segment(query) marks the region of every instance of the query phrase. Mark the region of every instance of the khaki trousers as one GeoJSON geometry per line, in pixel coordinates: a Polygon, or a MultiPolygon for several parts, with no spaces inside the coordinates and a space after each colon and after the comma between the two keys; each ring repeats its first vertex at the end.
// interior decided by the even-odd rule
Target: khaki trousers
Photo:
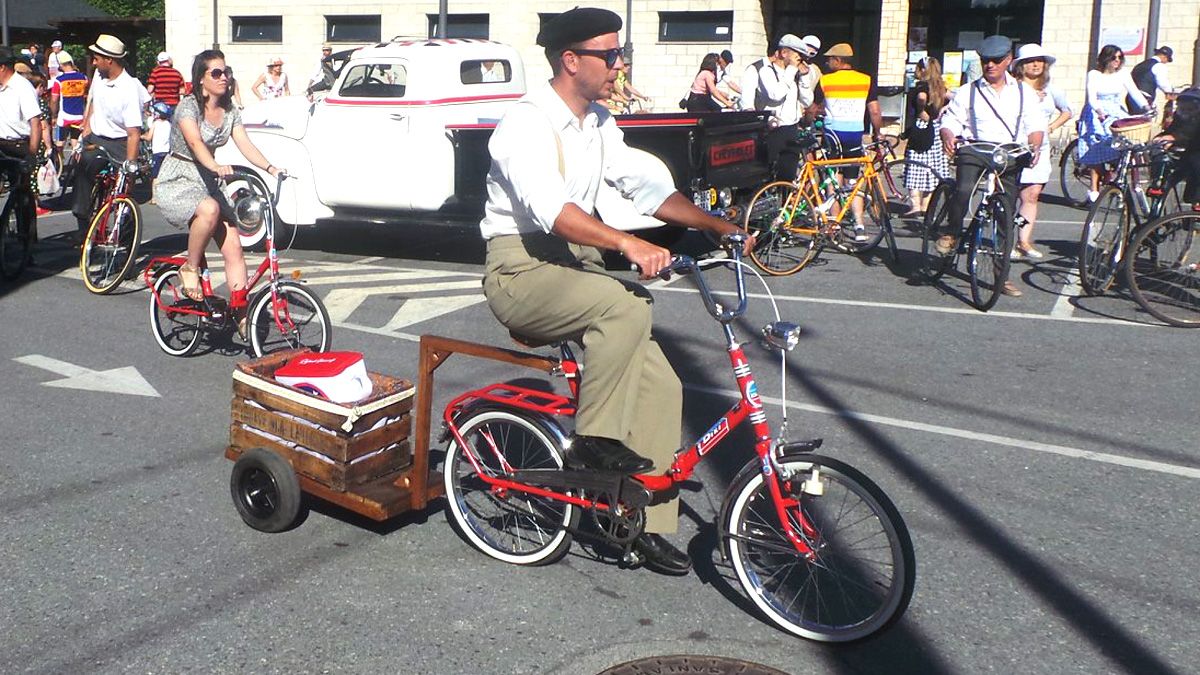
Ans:
{"type": "MultiPolygon", "coordinates": [[[[679,446],[682,427],[682,385],[651,334],[653,299],[641,284],[621,281],[604,272],[600,249],[571,244],[554,235],[539,233],[496,237],[488,241],[484,293],[495,316],[504,326],[519,334],[546,341],[578,340],[584,346],[585,370],[581,378],[575,433],[619,440],[654,463],[659,472],[669,467],[679,446]]],[[[674,500],[647,509],[646,532],[669,533],[677,529],[678,501],[674,500]]]]}

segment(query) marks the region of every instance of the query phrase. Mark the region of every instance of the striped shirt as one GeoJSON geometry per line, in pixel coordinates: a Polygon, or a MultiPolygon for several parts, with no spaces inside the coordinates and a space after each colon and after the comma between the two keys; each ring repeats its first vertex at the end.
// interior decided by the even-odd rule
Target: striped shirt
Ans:
{"type": "Polygon", "coordinates": [[[184,80],[180,72],[170,66],[158,65],[151,72],[146,84],[153,89],[153,97],[155,101],[160,101],[173,106],[179,103],[181,91],[184,85],[184,80]]]}

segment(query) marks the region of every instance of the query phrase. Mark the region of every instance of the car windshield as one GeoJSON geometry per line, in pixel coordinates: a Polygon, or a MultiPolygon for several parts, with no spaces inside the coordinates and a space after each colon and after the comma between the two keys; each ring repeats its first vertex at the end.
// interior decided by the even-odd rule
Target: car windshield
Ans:
{"type": "Polygon", "coordinates": [[[406,85],[406,70],[402,65],[385,63],[353,64],[346,73],[338,92],[340,96],[372,98],[400,98],[405,95],[406,85]]]}

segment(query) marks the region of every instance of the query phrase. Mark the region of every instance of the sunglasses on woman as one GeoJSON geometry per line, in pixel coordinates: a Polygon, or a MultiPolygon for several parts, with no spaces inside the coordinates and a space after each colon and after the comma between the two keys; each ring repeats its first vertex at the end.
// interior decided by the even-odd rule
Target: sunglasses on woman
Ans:
{"type": "Polygon", "coordinates": [[[217,68],[213,68],[209,73],[210,77],[215,80],[223,77],[227,78],[231,76],[231,69],[227,67],[228,68],[223,69],[217,68]]]}
{"type": "Polygon", "coordinates": [[[596,57],[603,58],[607,68],[611,69],[615,67],[617,60],[623,56],[623,48],[617,47],[606,50],[590,49],[572,49],[571,51],[577,54],[596,57]]]}

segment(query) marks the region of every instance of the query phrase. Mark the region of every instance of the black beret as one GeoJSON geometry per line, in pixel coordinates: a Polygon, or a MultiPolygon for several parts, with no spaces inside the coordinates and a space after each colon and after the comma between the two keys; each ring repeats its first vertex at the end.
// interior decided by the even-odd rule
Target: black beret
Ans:
{"type": "Polygon", "coordinates": [[[615,13],[606,9],[577,7],[560,14],[546,22],[537,36],[535,43],[550,52],[605,34],[618,32],[622,26],[622,19],[615,13]]]}

